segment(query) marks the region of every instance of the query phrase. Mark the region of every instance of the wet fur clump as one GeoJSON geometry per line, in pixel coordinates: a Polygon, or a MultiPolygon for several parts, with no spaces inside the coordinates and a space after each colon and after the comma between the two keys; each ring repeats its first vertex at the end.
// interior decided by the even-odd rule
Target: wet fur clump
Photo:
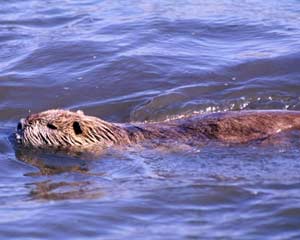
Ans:
{"type": "Polygon", "coordinates": [[[61,149],[74,149],[78,150],[95,149],[104,149],[111,146],[127,145],[140,143],[146,140],[159,142],[174,141],[190,145],[196,145],[213,140],[229,143],[243,143],[255,140],[264,139],[283,131],[294,129],[300,129],[300,112],[296,111],[251,111],[229,112],[197,115],[186,118],[164,122],[154,123],[134,123],[120,124],[107,122],[96,117],[86,115],[81,111],[74,112],[65,110],[50,110],[39,113],[30,115],[25,119],[21,119],[17,127],[16,138],[19,143],[24,146],[40,148],[61,149]]]}

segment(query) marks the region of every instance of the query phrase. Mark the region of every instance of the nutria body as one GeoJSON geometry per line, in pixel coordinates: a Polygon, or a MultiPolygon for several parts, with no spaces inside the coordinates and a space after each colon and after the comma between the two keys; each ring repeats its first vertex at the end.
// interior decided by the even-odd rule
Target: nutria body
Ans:
{"type": "Polygon", "coordinates": [[[65,110],[49,110],[44,112],[33,114],[20,121],[17,128],[16,138],[19,143],[24,146],[43,148],[75,148],[83,150],[96,147],[102,149],[112,146],[137,144],[148,140],[153,141],[162,142],[166,141],[177,142],[193,145],[213,140],[229,143],[244,143],[255,140],[265,139],[280,132],[295,129],[300,129],[300,111],[245,111],[216,113],[197,115],[181,119],[156,123],[130,123],[120,124],[107,122],[95,117],[85,115],[82,111],[73,112],[65,110]]]}

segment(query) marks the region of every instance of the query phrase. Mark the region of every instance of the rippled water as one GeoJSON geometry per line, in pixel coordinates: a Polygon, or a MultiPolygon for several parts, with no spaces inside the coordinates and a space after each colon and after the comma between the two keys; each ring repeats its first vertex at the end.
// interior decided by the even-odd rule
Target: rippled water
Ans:
{"type": "Polygon", "coordinates": [[[229,146],[208,146],[196,149],[132,149],[122,152],[112,151],[96,159],[70,157],[33,153],[25,155],[15,151],[9,137],[13,131],[19,118],[30,113],[52,108],[82,109],[88,114],[119,122],[152,120],[156,121],[196,112],[249,109],[287,109],[300,110],[300,2],[295,0],[279,1],[274,0],[266,1],[198,1],[194,0],[170,1],[74,1],[2,1],[0,11],[0,119],[1,123],[0,146],[1,162],[0,185],[0,239],[83,239],[87,238],[116,239],[300,239],[300,190],[299,133],[289,137],[294,139],[291,144],[264,146],[249,145],[229,146]]]}

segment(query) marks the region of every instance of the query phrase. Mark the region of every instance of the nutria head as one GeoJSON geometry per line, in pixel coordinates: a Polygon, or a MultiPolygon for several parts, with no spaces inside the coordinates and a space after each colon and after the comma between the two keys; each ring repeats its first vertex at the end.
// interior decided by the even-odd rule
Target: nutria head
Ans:
{"type": "Polygon", "coordinates": [[[84,115],[82,111],[73,112],[65,110],[49,110],[36,114],[32,114],[25,119],[21,119],[17,127],[16,139],[22,146],[30,146],[42,148],[64,148],[75,147],[84,148],[97,145],[104,147],[110,146],[124,141],[122,129],[118,126],[104,121],[98,118],[84,115]]]}

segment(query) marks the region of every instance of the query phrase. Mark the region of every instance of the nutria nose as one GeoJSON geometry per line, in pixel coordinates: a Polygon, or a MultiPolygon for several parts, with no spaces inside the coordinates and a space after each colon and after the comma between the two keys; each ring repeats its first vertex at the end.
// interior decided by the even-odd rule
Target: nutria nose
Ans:
{"type": "Polygon", "coordinates": [[[24,124],[25,120],[23,117],[22,120],[21,118],[17,126],[17,130],[20,131],[24,128],[24,124]]]}

